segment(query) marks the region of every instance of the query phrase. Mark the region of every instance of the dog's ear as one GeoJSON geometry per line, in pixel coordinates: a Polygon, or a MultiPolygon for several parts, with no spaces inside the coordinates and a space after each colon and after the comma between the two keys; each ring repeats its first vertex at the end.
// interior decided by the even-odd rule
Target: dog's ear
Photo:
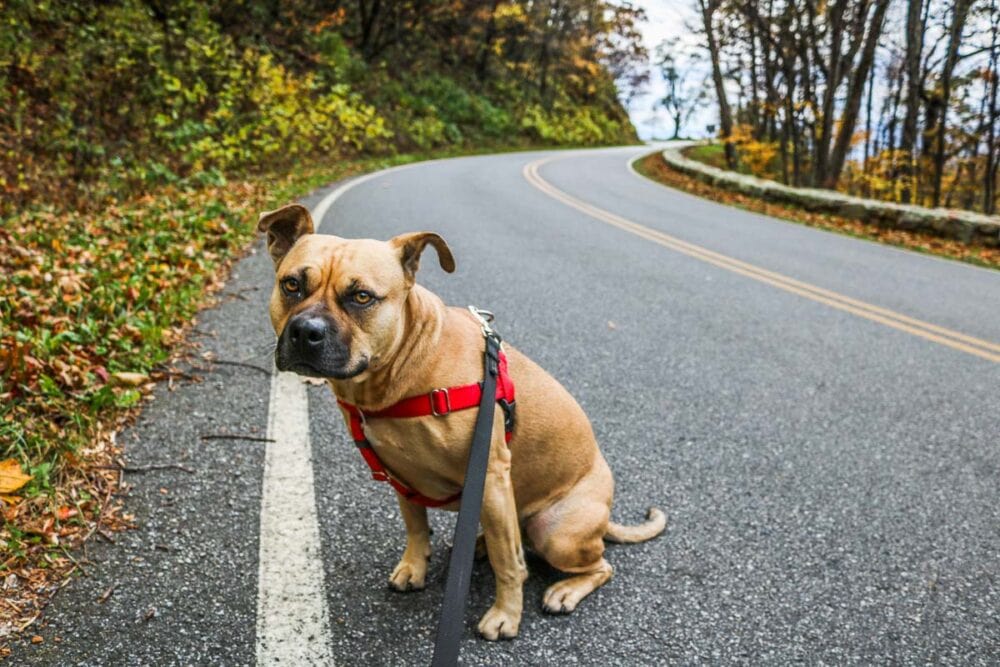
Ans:
{"type": "Polygon", "coordinates": [[[437,252],[441,268],[448,273],[453,273],[456,267],[454,258],[449,247],[442,237],[432,232],[415,232],[395,237],[388,242],[396,249],[408,281],[412,283],[419,266],[420,256],[425,247],[429,244],[433,246],[437,252]]]}
{"type": "Polygon", "coordinates": [[[258,220],[257,231],[266,233],[268,250],[276,266],[290,249],[297,239],[304,235],[314,233],[314,225],[308,209],[298,204],[290,204],[275,210],[261,213],[258,220]]]}

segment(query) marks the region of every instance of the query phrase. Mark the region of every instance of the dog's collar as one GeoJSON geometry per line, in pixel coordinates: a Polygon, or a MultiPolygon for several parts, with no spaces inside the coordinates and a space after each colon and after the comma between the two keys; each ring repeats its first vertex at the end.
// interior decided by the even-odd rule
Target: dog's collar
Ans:
{"type": "MultiPolygon", "coordinates": [[[[364,459],[371,470],[373,479],[387,482],[408,501],[428,507],[438,507],[455,502],[461,497],[461,492],[444,499],[430,498],[407,486],[389,472],[382,463],[364,432],[365,423],[372,419],[402,419],[432,416],[443,417],[453,412],[477,407],[482,397],[482,382],[467,385],[435,389],[428,393],[406,398],[386,408],[376,411],[364,411],[354,405],[338,399],[338,403],[348,415],[351,435],[364,459]]],[[[508,371],[506,355],[499,348],[497,361],[498,369],[496,399],[504,412],[505,438],[508,443],[513,435],[515,388],[508,371]]]]}

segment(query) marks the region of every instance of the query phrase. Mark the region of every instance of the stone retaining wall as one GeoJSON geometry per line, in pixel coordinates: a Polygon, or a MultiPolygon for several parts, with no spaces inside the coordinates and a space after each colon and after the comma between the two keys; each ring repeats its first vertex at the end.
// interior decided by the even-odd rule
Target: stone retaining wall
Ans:
{"type": "Polygon", "coordinates": [[[770,201],[795,204],[812,211],[831,213],[860,220],[889,228],[926,232],[968,243],[1000,248],[1000,217],[971,212],[940,208],[935,209],[870,200],[821,189],[789,187],[776,182],[717,168],[689,158],[682,154],[682,147],[671,147],[662,151],[663,158],[669,166],[683,173],[713,185],[770,201]]]}

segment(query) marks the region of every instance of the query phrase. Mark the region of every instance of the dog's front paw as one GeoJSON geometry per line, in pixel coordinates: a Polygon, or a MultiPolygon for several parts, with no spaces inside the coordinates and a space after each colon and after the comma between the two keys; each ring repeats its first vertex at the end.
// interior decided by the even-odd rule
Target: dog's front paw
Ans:
{"type": "Polygon", "coordinates": [[[478,630],[482,637],[492,641],[513,638],[518,634],[520,619],[520,614],[515,615],[494,605],[482,618],[478,625],[478,630]]]}
{"type": "Polygon", "coordinates": [[[389,581],[391,587],[397,591],[404,592],[422,590],[425,586],[425,580],[427,568],[426,563],[415,563],[406,559],[402,559],[399,563],[390,576],[389,581]]]}

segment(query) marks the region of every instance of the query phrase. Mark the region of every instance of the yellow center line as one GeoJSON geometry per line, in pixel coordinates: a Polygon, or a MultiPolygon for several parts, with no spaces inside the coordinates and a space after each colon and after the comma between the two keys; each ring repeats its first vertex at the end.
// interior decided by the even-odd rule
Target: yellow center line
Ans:
{"type": "Polygon", "coordinates": [[[538,174],[539,167],[556,158],[548,157],[529,163],[523,168],[523,175],[529,183],[551,197],[598,220],[675,251],[713,265],[820,303],[925,339],[1000,364],[1000,345],[927,322],[774,272],[685,241],[655,229],[639,224],[578,199],[556,188],[538,174]]]}

